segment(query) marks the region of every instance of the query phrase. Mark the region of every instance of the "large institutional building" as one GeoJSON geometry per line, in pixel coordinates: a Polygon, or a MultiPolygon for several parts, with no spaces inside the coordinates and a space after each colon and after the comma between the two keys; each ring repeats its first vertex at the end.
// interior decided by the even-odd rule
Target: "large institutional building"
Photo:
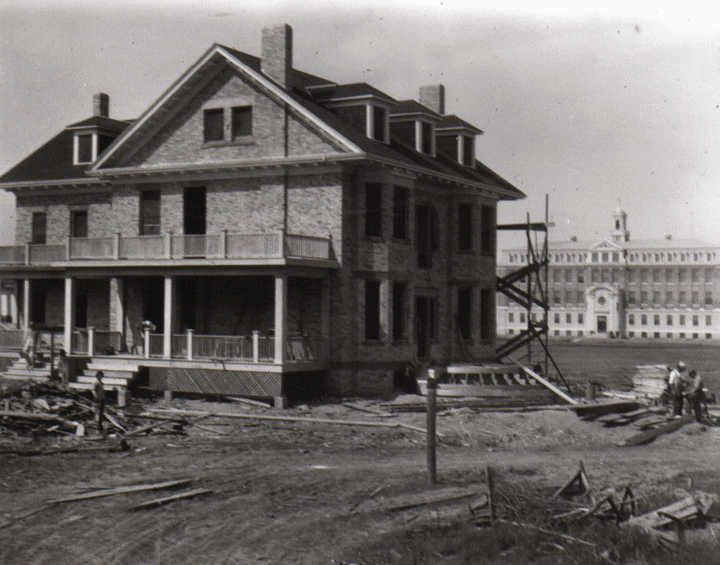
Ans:
{"type": "Polygon", "coordinates": [[[366,83],[339,84],[293,68],[292,30],[285,25],[263,30],[260,58],[215,43],[136,120],[111,119],[107,94],[96,95],[94,115],[48,134],[49,141],[0,177],[0,188],[16,194],[16,246],[0,248],[0,274],[6,294],[3,316],[21,330],[35,324],[56,326],[78,372],[100,357],[119,361],[147,379],[152,389],[278,398],[319,386],[328,394],[382,394],[397,385],[408,365],[421,362],[442,364],[466,356],[478,361],[495,359],[496,209],[499,201],[523,198],[523,193],[475,159],[478,128],[446,111],[443,85],[420,86],[418,100],[397,100],[366,83]]]}
{"type": "MultiPolygon", "coordinates": [[[[632,240],[627,227],[627,215],[622,209],[616,209],[613,215],[613,226],[607,238],[596,242],[571,240],[549,244],[546,287],[549,310],[548,328],[551,336],[577,337],[599,335],[614,337],[664,339],[720,339],[720,248],[693,240],[675,240],[670,237],[660,240],[632,240]]],[[[515,336],[528,327],[527,310],[503,296],[499,296],[497,317],[498,335],[515,336]]],[[[529,262],[526,248],[503,249],[499,254],[498,268],[500,276],[529,262]]],[[[533,314],[537,321],[543,316],[542,310],[534,309],[533,314]]]]}

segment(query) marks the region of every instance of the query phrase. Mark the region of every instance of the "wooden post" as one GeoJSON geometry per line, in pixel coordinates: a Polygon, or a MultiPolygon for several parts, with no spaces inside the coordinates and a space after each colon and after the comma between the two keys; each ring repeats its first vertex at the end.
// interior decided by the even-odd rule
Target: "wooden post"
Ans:
{"type": "Polygon", "coordinates": [[[497,517],[496,512],[494,494],[494,475],[492,467],[487,464],[486,471],[486,476],[488,491],[488,495],[491,525],[495,526],[494,525],[497,517]]]}
{"type": "Polygon", "coordinates": [[[145,359],[150,357],[150,331],[149,327],[144,327],[143,332],[144,355],[145,359]]]}
{"type": "Polygon", "coordinates": [[[427,402],[426,419],[427,453],[428,481],[429,486],[437,483],[436,468],[436,397],[437,381],[434,369],[428,369],[427,382],[427,394],[426,398],[427,402]]]}
{"type": "Polygon", "coordinates": [[[94,345],[94,327],[89,327],[88,330],[88,355],[93,357],[95,348],[94,345]]]}
{"type": "Polygon", "coordinates": [[[186,338],[187,340],[186,344],[187,354],[187,359],[192,361],[193,357],[193,330],[191,329],[187,329],[187,334],[186,338]]]}
{"type": "Polygon", "coordinates": [[[252,330],[252,355],[254,364],[259,362],[259,330],[252,330]]]}

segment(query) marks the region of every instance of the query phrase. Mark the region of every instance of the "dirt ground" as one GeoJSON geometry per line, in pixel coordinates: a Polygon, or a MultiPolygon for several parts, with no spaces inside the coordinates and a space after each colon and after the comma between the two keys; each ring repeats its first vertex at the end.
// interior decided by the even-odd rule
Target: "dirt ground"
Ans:
{"type": "MultiPolygon", "coordinates": [[[[211,418],[186,428],[184,435],[158,434],[128,438],[128,450],[117,452],[103,450],[47,455],[0,454],[0,564],[128,564],[132,563],[193,564],[309,564],[355,563],[354,551],[379,536],[408,527],[416,517],[412,513],[382,511],[383,502],[428,492],[425,434],[405,427],[374,427],[211,418]],[[147,509],[131,510],[136,504],[173,493],[166,491],[135,492],[87,500],[47,504],[51,500],[95,489],[166,481],[175,479],[193,479],[189,488],[206,488],[210,493],[147,509]]],[[[614,445],[638,431],[634,427],[605,428],[598,422],[585,422],[569,411],[479,412],[462,408],[441,412],[436,423],[443,440],[437,451],[438,490],[472,487],[483,493],[485,467],[490,464],[503,479],[537,487],[558,487],[574,474],[581,459],[593,488],[632,486],[638,497],[657,488],[670,492],[692,487],[720,493],[720,429],[691,424],[648,445],[622,448],[614,445]]],[[[176,399],[172,407],[183,409],[398,423],[425,428],[424,413],[403,413],[381,416],[352,409],[339,402],[315,403],[280,411],[234,403],[176,399]]],[[[19,439],[0,435],[0,450],[48,446],[48,439],[19,439]]],[[[72,446],[77,439],[53,437],[52,446],[72,446]]],[[[355,401],[363,406],[382,410],[379,402],[355,401]]],[[[101,448],[106,442],[83,442],[101,448]]]]}

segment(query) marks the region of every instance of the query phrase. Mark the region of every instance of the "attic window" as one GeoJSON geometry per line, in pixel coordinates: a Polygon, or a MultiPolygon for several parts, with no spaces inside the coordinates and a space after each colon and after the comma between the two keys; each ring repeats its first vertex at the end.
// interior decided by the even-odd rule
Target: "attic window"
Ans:
{"type": "Polygon", "coordinates": [[[242,137],[252,136],[252,106],[240,106],[232,108],[232,140],[242,137]]]}
{"type": "Polygon", "coordinates": [[[221,141],[224,139],[224,118],[223,120],[224,112],[221,107],[220,109],[209,109],[204,111],[204,142],[221,141]]]}

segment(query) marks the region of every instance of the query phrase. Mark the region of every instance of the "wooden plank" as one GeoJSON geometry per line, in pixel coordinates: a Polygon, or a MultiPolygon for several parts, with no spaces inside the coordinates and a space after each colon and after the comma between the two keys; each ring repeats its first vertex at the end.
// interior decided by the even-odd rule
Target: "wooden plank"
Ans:
{"type": "Polygon", "coordinates": [[[167,481],[159,483],[134,485],[109,489],[105,489],[87,493],[83,493],[68,497],[48,500],[47,503],[52,504],[77,501],[128,493],[179,487],[187,485],[191,483],[193,479],[181,479],[179,480],[167,481]]]}
{"type": "Polygon", "coordinates": [[[201,495],[212,493],[213,490],[202,488],[192,490],[165,497],[155,499],[133,506],[127,510],[136,510],[150,508],[178,500],[190,498],[201,495]]]}
{"type": "Polygon", "coordinates": [[[653,429],[641,432],[627,439],[623,442],[616,444],[621,447],[641,445],[648,443],[653,440],[658,436],[673,432],[685,425],[694,421],[694,415],[690,414],[676,419],[672,420],[665,424],[653,429]]]}
{"type": "Polygon", "coordinates": [[[575,405],[579,402],[562,391],[557,387],[527,367],[524,366],[513,359],[514,363],[522,368],[525,372],[527,374],[534,378],[538,382],[550,390],[558,396],[570,404],[575,405]]]}

